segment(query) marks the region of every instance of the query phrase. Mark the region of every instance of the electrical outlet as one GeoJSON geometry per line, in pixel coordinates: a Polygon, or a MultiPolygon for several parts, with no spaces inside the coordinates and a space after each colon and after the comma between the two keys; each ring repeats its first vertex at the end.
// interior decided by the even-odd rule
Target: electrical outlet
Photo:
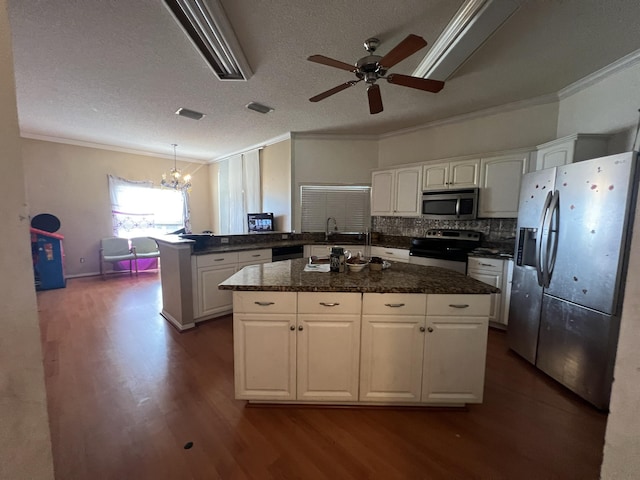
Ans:
{"type": "Polygon", "coordinates": [[[229,242],[229,238],[223,237],[221,237],[220,240],[221,244],[228,244],[229,242]]]}
{"type": "Polygon", "coordinates": [[[85,258],[83,257],[80,258],[80,263],[84,263],[85,262],[85,258]]]}

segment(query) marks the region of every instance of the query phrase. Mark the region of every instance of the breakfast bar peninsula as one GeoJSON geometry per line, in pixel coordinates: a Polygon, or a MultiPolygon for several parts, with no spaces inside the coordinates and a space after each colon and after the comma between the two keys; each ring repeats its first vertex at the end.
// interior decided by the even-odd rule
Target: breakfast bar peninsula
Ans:
{"type": "Polygon", "coordinates": [[[395,263],[385,270],[371,271],[369,266],[358,272],[325,272],[308,264],[306,258],[245,267],[219,285],[220,289],[233,290],[233,311],[235,388],[236,398],[258,403],[369,405],[436,405],[459,406],[469,403],[481,403],[483,396],[490,295],[500,290],[459,273],[441,268],[395,263]]]}

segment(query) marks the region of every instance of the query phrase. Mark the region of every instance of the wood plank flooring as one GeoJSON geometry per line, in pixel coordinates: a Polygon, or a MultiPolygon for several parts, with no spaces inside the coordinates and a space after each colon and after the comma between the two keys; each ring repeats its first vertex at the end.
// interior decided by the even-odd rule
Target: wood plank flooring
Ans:
{"type": "Polygon", "coordinates": [[[62,480],[91,479],[419,479],[599,479],[606,417],[508,350],[504,333],[490,330],[484,404],[461,409],[253,407],[233,398],[232,320],[230,316],[201,324],[196,329],[180,334],[160,316],[161,293],[158,273],[144,272],[138,278],[122,277],[71,279],[65,289],[38,292],[46,382],[56,478],[62,480]]]}

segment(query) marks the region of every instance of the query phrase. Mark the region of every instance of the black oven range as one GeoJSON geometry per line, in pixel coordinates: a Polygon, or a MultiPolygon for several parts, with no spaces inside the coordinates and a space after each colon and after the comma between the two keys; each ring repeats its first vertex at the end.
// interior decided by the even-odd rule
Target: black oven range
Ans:
{"type": "Polygon", "coordinates": [[[436,266],[453,270],[461,273],[466,274],[467,262],[468,253],[477,248],[480,244],[482,233],[477,231],[465,230],[441,229],[431,229],[426,231],[425,237],[413,238],[411,244],[409,262],[415,264],[426,266],[436,266]]]}

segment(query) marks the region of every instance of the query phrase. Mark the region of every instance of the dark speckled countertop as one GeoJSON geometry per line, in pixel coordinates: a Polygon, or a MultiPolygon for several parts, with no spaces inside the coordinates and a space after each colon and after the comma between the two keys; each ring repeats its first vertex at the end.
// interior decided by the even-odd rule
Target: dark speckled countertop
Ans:
{"type": "Polygon", "coordinates": [[[367,266],[362,272],[303,272],[307,259],[291,260],[245,267],[219,285],[222,290],[303,292],[324,292],[403,293],[451,294],[483,294],[500,293],[499,289],[456,272],[438,267],[429,267],[400,263],[392,263],[391,267],[380,272],[370,272],[367,266]]]}

